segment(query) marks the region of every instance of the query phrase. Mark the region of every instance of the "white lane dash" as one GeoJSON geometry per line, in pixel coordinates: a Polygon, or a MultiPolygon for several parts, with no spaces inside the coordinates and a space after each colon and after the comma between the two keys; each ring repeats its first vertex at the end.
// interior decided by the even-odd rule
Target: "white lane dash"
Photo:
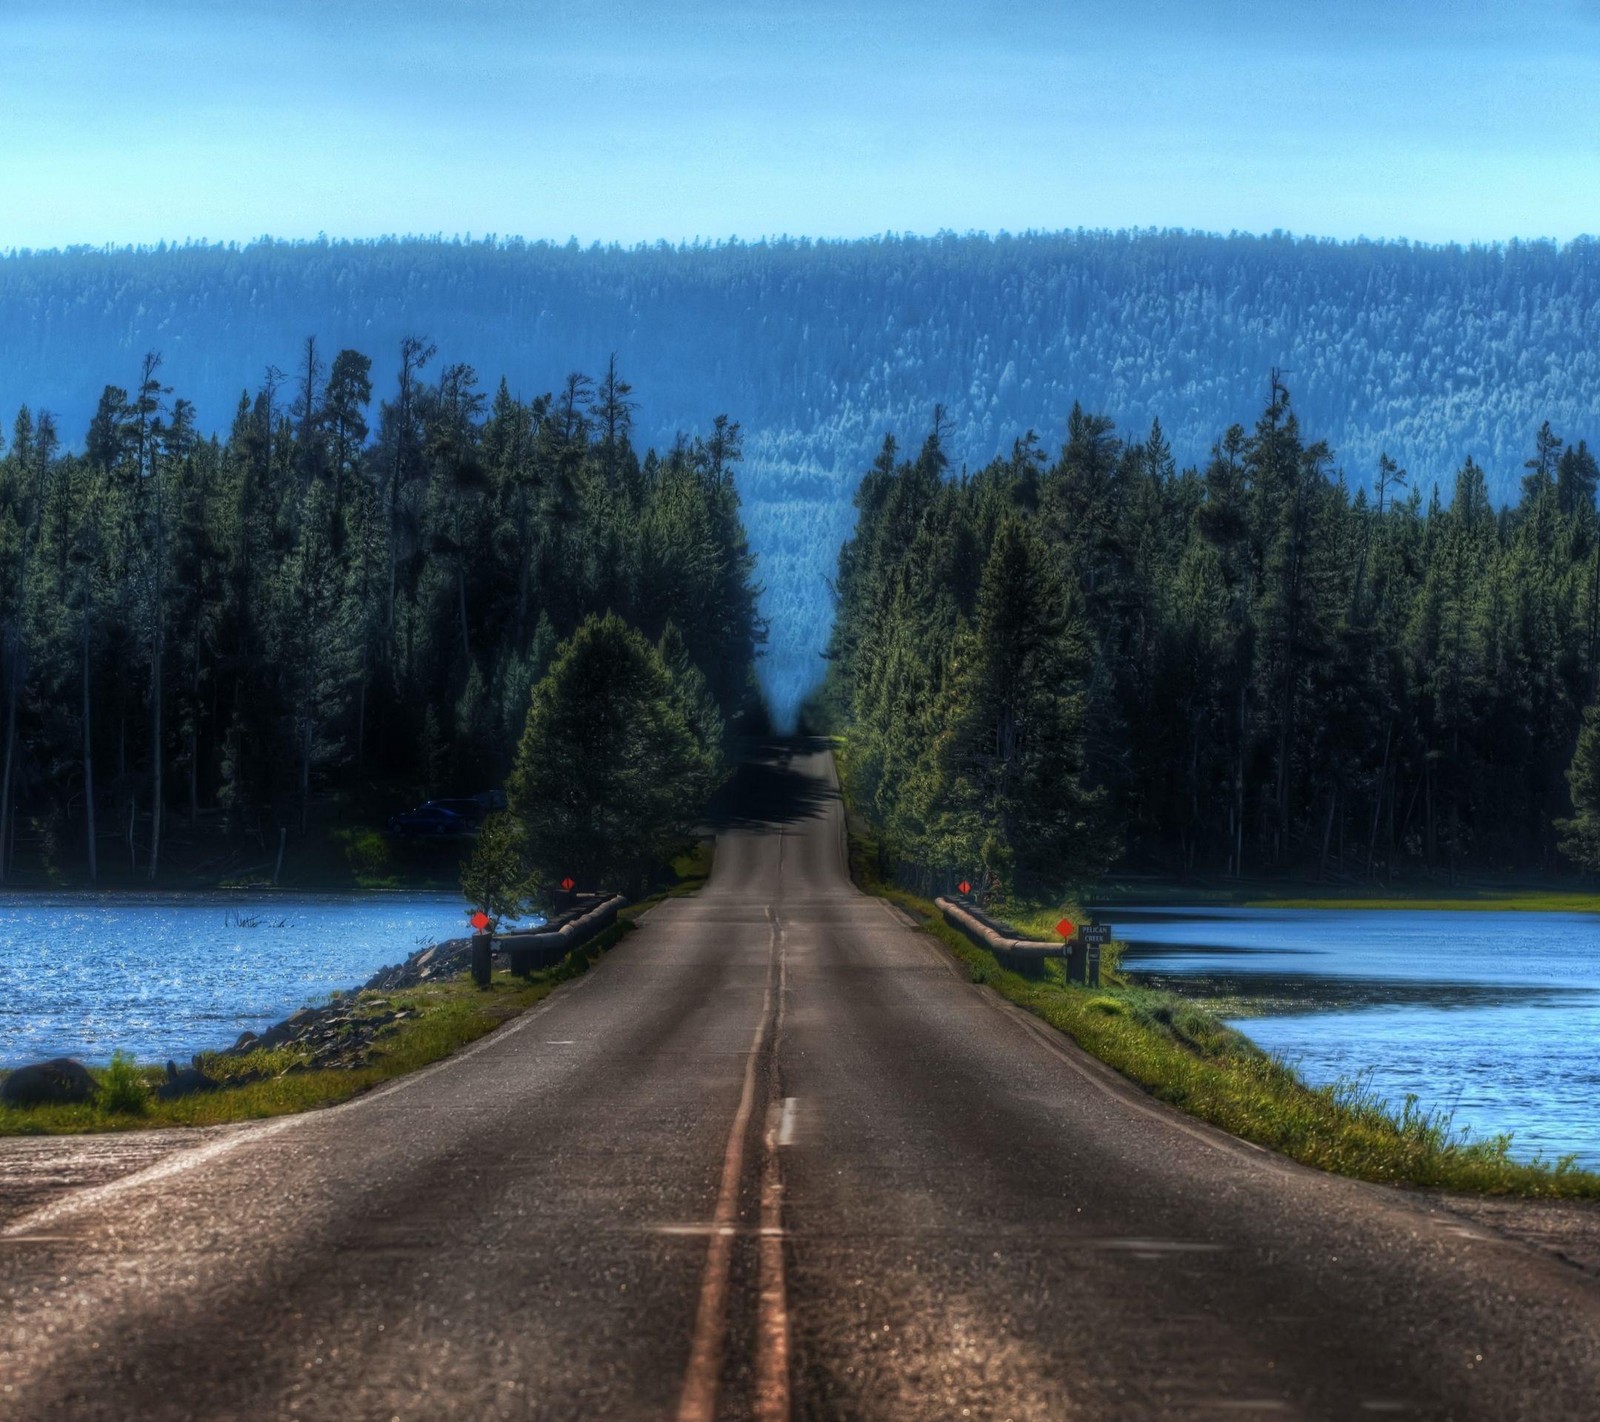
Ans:
{"type": "Polygon", "coordinates": [[[797,1097],[788,1097],[783,1100],[777,1135],[777,1146],[782,1147],[793,1145],[796,1125],[797,1097]]]}

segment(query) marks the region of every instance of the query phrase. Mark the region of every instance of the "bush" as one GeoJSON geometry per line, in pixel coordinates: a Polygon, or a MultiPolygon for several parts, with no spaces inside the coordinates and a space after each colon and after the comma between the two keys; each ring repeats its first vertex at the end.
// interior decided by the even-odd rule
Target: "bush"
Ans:
{"type": "Polygon", "coordinates": [[[385,879],[395,871],[389,842],[381,832],[371,827],[342,831],[339,836],[343,841],[346,858],[351,869],[359,878],[385,879]]]}
{"type": "Polygon", "coordinates": [[[131,1056],[118,1050],[113,1056],[110,1064],[101,1076],[101,1109],[108,1114],[143,1115],[149,1105],[151,1088],[131,1056]]]}

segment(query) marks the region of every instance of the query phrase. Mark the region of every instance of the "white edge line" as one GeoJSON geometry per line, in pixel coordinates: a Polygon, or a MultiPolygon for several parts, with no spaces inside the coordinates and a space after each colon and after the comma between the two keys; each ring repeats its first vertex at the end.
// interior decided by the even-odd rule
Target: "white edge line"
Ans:
{"type": "Polygon", "coordinates": [[[198,1148],[178,1147],[172,1155],[145,1168],[102,1185],[87,1187],[17,1218],[0,1230],[0,1239],[20,1235],[70,1217],[131,1191],[211,1162],[248,1143],[264,1140],[310,1121],[322,1121],[339,1114],[358,1111],[387,1096],[408,1089],[436,1073],[462,1063],[518,1034],[560,1002],[567,1001],[591,981],[598,964],[578,978],[558,985],[549,997],[460,1051],[336,1105],[302,1111],[259,1123],[241,1123],[236,1133],[198,1148]]]}

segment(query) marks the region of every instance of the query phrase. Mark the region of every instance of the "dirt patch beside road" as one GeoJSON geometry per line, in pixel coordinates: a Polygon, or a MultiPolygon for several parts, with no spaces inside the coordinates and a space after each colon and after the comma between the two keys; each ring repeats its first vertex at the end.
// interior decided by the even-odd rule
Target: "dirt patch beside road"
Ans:
{"type": "Polygon", "coordinates": [[[1545,1200],[1466,1195],[1451,1193],[1438,1195],[1439,1205],[1475,1224],[1548,1252],[1591,1275],[1600,1277],[1600,1202],[1577,1200],[1545,1200]]]}

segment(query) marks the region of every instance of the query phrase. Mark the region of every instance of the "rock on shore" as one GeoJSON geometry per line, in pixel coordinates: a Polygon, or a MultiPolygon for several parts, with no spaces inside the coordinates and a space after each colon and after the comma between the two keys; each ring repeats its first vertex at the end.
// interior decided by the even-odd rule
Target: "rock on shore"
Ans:
{"type": "Polygon", "coordinates": [[[390,991],[464,974],[470,968],[471,937],[462,937],[435,944],[412,953],[404,962],[381,969],[363,984],[363,990],[390,991]]]}
{"type": "Polygon", "coordinates": [[[7,1105],[19,1107],[64,1104],[80,1104],[92,1100],[99,1092],[98,1084],[83,1064],[70,1058],[57,1058],[17,1068],[8,1075],[0,1086],[0,1100],[7,1105]]]}
{"type": "Polygon", "coordinates": [[[412,1014],[394,1009],[385,999],[344,997],[322,1008],[303,1008],[261,1034],[243,1033],[233,1047],[216,1054],[220,1057],[242,1056],[260,1050],[291,1048],[304,1052],[308,1068],[355,1068],[365,1064],[368,1048],[381,1035],[412,1014]]]}

